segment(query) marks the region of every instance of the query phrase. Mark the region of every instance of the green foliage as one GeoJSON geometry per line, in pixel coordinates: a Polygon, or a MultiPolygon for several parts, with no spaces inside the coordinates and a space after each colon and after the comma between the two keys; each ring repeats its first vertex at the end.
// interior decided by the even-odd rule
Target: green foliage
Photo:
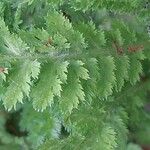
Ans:
{"type": "Polygon", "coordinates": [[[21,114],[22,118],[20,123],[21,129],[22,130],[24,130],[29,131],[28,138],[27,136],[27,141],[30,143],[31,147],[36,148],[43,143],[45,138],[49,138],[52,137],[57,138],[60,132],[60,127],[61,127],[58,119],[52,117],[52,116],[49,111],[38,112],[33,109],[31,105],[26,104],[25,103],[26,107],[21,114]],[[32,140],[32,144],[31,142],[32,140]],[[33,115],[30,115],[31,114],[33,115]]]}
{"type": "Polygon", "coordinates": [[[149,123],[149,112],[146,108],[150,94],[150,76],[149,63],[150,53],[149,49],[150,41],[148,32],[146,28],[149,22],[149,12],[147,0],[128,0],[124,1],[112,0],[12,0],[2,0],[0,3],[0,110],[0,149],[20,149],[27,150],[31,149],[50,150],[132,150],[141,150],[140,146],[134,144],[134,140],[140,144],[150,143],[150,137],[143,138],[145,134],[150,132],[149,123]],[[16,110],[20,117],[16,116],[10,127],[8,123],[12,115],[16,110]],[[15,132],[18,127],[19,133],[15,132]],[[15,121],[15,127],[12,125],[15,121]]]}
{"type": "Polygon", "coordinates": [[[141,150],[141,149],[138,145],[130,143],[131,144],[128,144],[127,150],[141,150]]]}
{"type": "Polygon", "coordinates": [[[117,91],[121,91],[121,90],[124,85],[126,79],[127,81],[128,77],[128,70],[130,66],[129,61],[129,60],[128,56],[124,55],[125,56],[118,57],[115,59],[116,61],[115,60],[116,64],[115,62],[116,68],[116,73],[115,71],[116,81],[117,81],[115,85],[115,87],[117,91]]]}
{"type": "Polygon", "coordinates": [[[36,61],[30,61],[26,60],[26,61],[18,63],[16,66],[16,67],[10,75],[9,80],[9,84],[6,88],[6,93],[5,91],[4,95],[2,99],[3,99],[5,108],[9,111],[13,108],[12,107],[16,108],[16,103],[18,102],[23,103],[23,95],[29,97],[30,87],[31,83],[32,85],[31,78],[36,79],[39,73],[40,64],[36,61]]]}
{"type": "Polygon", "coordinates": [[[106,97],[112,94],[112,89],[115,82],[115,77],[114,73],[115,67],[114,62],[112,57],[108,56],[109,57],[105,57],[99,60],[100,78],[98,82],[98,90],[100,97],[108,98],[106,97]]]}

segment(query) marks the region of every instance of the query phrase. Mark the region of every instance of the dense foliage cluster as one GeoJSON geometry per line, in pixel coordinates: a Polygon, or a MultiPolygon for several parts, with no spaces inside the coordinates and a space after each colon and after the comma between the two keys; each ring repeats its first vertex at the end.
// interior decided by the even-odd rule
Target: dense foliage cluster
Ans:
{"type": "Polygon", "coordinates": [[[140,145],[150,144],[150,109],[148,103],[150,96],[150,52],[149,48],[150,44],[150,2],[146,0],[46,0],[1,0],[0,3],[0,150],[15,150],[19,149],[28,150],[32,149],[47,150],[141,150],[140,145]]]}

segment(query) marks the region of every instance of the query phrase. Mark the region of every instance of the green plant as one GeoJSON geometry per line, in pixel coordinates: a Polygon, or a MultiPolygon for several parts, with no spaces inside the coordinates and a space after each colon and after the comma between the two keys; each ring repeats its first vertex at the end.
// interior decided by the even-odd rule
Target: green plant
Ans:
{"type": "Polygon", "coordinates": [[[149,2],[145,0],[126,0],[122,1],[112,0],[2,0],[0,3],[0,100],[0,149],[16,149],[63,150],[128,150],[133,149],[138,150],[141,148],[134,144],[150,144],[150,133],[144,141],[141,136],[150,131],[149,122],[150,124],[148,103],[150,86],[150,74],[149,65],[150,53],[149,49],[150,43],[149,32],[148,27],[150,15],[149,2]]]}

